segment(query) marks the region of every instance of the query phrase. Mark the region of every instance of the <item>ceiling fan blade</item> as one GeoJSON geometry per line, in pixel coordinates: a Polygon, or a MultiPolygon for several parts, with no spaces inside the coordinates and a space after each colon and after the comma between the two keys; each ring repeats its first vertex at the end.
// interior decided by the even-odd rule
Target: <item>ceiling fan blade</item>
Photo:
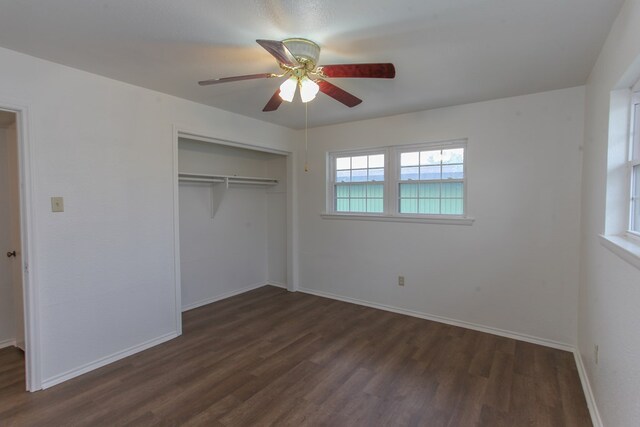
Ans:
{"type": "Polygon", "coordinates": [[[321,67],[322,71],[327,77],[336,78],[388,78],[390,79],[395,77],[395,68],[393,64],[389,63],[369,63],[367,64],[348,64],[326,65],[321,67]]]}
{"type": "Polygon", "coordinates": [[[317,79],[316,82],[319,86],[319,90],[324,93],[338,101],[349,107],[353,107],[361,103],[362,100],[349,93],[342,89],[322,79],[317,79]]]}
{"type": "Polygon", "coordinates": [[[285,45],[281,41],[271,40],[265,40],[259,39],[255,41],[259,44],[273,56],[281,63],[289,66],[294,67],[300,65],[294,56],[285,45]]]}
{"type": "Polygon", "coordinates": [[[281,97],[280,96],[280,90],[278,89],[270,99],[265,106],[262,111],[266,112],[270,111],[274,111],[277,110],[283,101],[281,97]]]}
{"type": "Polygon", "coordinates": [[[202,86],[215,84],[222,83],[238,81],[255,79],[266,78],[274,77],[275,75],[271,73],[262,73],[260,74],[256,74],[237,76],[229,77],[199,81],[198,84],[202,86]]]}

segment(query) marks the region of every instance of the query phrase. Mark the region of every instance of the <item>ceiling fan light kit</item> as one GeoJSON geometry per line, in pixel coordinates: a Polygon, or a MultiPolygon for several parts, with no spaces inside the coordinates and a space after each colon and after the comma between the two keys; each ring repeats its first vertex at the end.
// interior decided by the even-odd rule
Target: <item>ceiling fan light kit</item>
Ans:
{"type": "Polygon", "coordinates": [[[312,80],[308,76],[304,76],[300,81],[300,91],[301,99],[303,103],[307,103],[315,98],[319,90],[319,85],[312,80]]]}
{"type": "Polygon", "coordinates": [[[283,100],[288,102],[292,102],[298,85],[298,80],[296,76],[291,76],[280,85],[280,91],[279,95],[283,100]]]}
{"type": "Polygon", "coordinates": [[[267,73],[247,75],[206,80],[198,82],[201,86],[229,82],[264,78],[287,77],[265,106],[262,111],[276,111],[283,101],[292,102],[299,85],[302,103],[306,103],[314,99],[319,91],[349,107],[354,107],[363,101],[324,79],[327,78],[382,78],[391,79],[395,77],[395,66],[390,63],[344,64],[317,66],[321,49],[319,45],[310,40],[302,38],[289,38],[282,41],[257,39],[256,41],[275,58],[283,72],[281,74],[267,73]]]}

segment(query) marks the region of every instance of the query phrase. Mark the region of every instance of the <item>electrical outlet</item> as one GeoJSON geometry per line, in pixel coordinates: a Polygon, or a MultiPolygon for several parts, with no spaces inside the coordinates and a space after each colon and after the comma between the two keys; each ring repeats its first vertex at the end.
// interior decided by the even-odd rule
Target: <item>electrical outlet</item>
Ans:
{"type": "Polygon", "coordinates": [[[599,347],[596,343],[596,345],[594,345],[594,360],[596,365],[598,364],[599,360],[599,347]]]}
{"type": "Polygon", "coordinates": [[[401,275],[399,276],[398,277],[398,286],[404,286],[405,284],[405,277],[401,275]]]}

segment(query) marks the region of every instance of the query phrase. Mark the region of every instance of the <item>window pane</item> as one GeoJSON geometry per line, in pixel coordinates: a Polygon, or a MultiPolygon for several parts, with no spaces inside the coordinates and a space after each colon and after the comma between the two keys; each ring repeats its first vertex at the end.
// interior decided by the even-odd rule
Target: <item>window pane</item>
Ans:
{"type": "Polygon", "coordinates": [[[421,183],[419,189],[419,197],[424,198],[440,198],[440,193],[441,183],[421,183]]]}
{"type": "Polygon", "coordinates": [[[368,167],[371,168],[383,168],[384,166],[384,154],[378,154],[376,155],[370,155],[369,158],[369,162],[368,167]]]}
{"type": "Polygon", "coordinates": [[[400,202],[400,213],[418,213],[417,207],[418,203],[418,199],[401,199],[400,202]]]}
{"type": "Polygon", "coordinates": [[[336,171],[336,182],[349,182],[351,181],[350,174],[351,176],[350,170],[345,170],[347,171],[336,171]]]}
{"type": "Polygon", "coordinates": [[[464,157],[464,149],[458,148],[459,149],[454,149],[442,150],[442,163],[444,164],[463,163],[464,157]]]}
{"type": "Polygon", "coordinates": [[[351,167],[351,158],[349,157],[343,157],[341,158],[337,158],[336,161],[336,170],[343,170],[350,169],[351,167]]]}
{"type": "Polygon", "coordinates": [[[402,167],[401,170],[401,180],[418,180],[419,178],[419,168],[417,167],[402,167]]]}
{"type": "Polygon", "coordinates": [[[382,184],[368,184],[367,187],[367,197],[372,198],[370,197],[377,198],[383,198],[384,189],[384,185],[382,184]]]}
{"type": "Polygon", "coordinates": [[[441,177],[440,173],[441,167],[439,166],[421,166],[420,169],[420,179],[423,180],[437,180],[441,179],[441,177]]]}
{"type": "Polygon", "coordinates": [[[349,190],[350,186],[348,185],[343,184],[340,184],[336,185],[336,192],[335,190],[336,197],[341,198],[348,198],[350,194],[349,190]]]}
{"type": "Polygon", "coordinates": [[[463,169],[463,165],[442,165],[442,179],[464,179],[463,169]]]}
{"type": "Polygon", "coordinates": [[[365,169],[361,170],[353,170],[351,171],[352,175],[352,182],[362,182],[367,181],[367,171],[368,170],[365,169]]]}
{"type": "Polygon", "coordinates": [[[463,199],[441,199],[441,214],[450,215],[463,215],[463,199]]]}
{"type": "Polygon", "coordinates": [[[353,212],[366,212],[366,199],[362,198],[364,199],[351,198],[350,203],[350,211],[353,212]]]}
{"type": "Polygon", "coordinates": [[[347,157],[335,157],[335,169],[334,208],[336,212],[342,212],[379,213],[384,212],[384,206],[385,154],[365,154],[347,157]]]}
{"type": "Polygon", "coordinates": [[[633,231],[640,232],[640,165],[633,166],[633,183],[632,185],[634,190],[632,206],[631,230],[633,231]]]}
{"type": "Polygon", "coordinates": [[[341,198],[337,199],[336,200],[336,211],[341,212],[348,212],[349,210],[349,199],[341,198]]]}
{"type": "Polygon", "coordinates": [[[419,204],[419,214],[440,214],[440,199],[420,199],[419,204]]]}
{"type": "Polygon", "coordinates": [[[414,198],[418,197],[418,184],[409,184],[401,183],[400,186],[400,197],[403,198],[414,198]]]}
{"type": "Polygon", "coordinates": [[[439,165],[442,158],[441,154],[441,150],[434,150],[430,151],[424,151],[420,152],[420,165],[439,165]]]}
{"type": "Polygon", "coordinates": [[[463,183],[459,182],[460,183],[442,183],[442,198],[463,198],[463,183]]]}
{"type": "Polygon", "coordinates": [[[419,163],[419,152],[411,152],[407,153],[401,153],[401,166],[417,166],[419,163]]]}
{"type": "Polygon", "coordinates": [[[635,113],[634,136],[632,146],[632,159],[636,160],[640,160],[640,104],[635,104],[635,113]]]}
{"type": "Polygon", "coordinates": [[[380,199],[377,198],[373,199],[367,199],[367,212],[372,213],[381,213],[385,210],[384,209],[383,199],[380,199]]]}
{"type": "Polygon", "coordinates": [[[366,169],[368,166],[368,161],[367,163],[368,156],[359,156],[355,157],[352,157],[352,164],[351,168],[354,169],[366,169]]]}
{"type": "Polygon", "coordinates": [[[369,169],[369,181],[384,181],[384,169],[369,169]]]}
{"type": "Polygon", "coordinates": [[[366,196],[366,184],[352,184],[351,187],[350,197],[361,198],[365,198],[366,196]]]}

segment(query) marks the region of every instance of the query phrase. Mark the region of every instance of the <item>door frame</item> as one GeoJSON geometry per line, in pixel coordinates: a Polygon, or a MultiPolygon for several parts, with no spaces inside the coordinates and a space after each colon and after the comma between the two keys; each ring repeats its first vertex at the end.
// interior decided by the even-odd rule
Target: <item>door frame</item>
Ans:
{"type": "Polygon", "coordinates": [[[176,330],[178,335],[182,334],[181,270],[180,261],[179,212],[179,179],[178,154],[179,138],[183,137],[194,140],[228,146],[281,155],[286,157],[287,193],[286,191],[287,203],[286,211],[287,219],[286,229],[287,233],[287,290],[293,292],[298,291],[298,273],[297,244],[298,240],[297,231],[297,220],[298,216],[296,194],[296,170],[297,161],[295,152],[272,148],[254,144],[238,142],[207,135],[207,132],[194,131],[187,128],[173,125],[173,195],[174,209],[173,213],[174,223],[174,257],[176,316],[176,330]]]}
{"type": "Polygon", "coordinates": [[[32,161],[33,151],[30,142],[29,122],[30,118],[29,109],[26,105],[3,99],[0,99],[0,109],[11,112],[16,114],[16,124],[19,183],[20,211],[20,229],[22,265],[23,272],[22,279],[24,314],[25,358],[25,382],[27,391],[36,391],[41,389],[40,336],[39,325],[38,298],[35,261],[35,211],[33,202],[33,176],[32,161]]]}

